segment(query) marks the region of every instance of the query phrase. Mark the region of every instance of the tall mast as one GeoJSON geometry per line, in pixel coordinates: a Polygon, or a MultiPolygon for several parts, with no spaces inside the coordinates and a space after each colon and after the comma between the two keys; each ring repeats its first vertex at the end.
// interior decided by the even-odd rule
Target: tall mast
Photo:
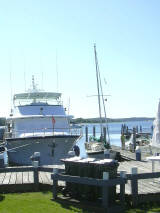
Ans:
{"type": "Polygon", "coordinates": [[[34,79],[34,75],[32,75],[32,88],[34,92],[36,89],[36,87],[34,79]]]}
{"type": "Polygon", "coordinates": [[[103,90],[102,86],[100,73],[99,66],[98,67],[99,81],[101,93],[101,95],[103,106],[104,113],[106,126],[107,128],[107,142],[110,143],[110,139],[108,127],[107,121],[107,117],[106,112],[105,103],[104,99],[103,90]]]}
{"type": "Polygon", "coordinates": [[[99,112],[100,120],[101,135],[101,139],[103,135],[102,117],[101,109],[100,94],[100,89],[99,78],[100,76],[99,75],[98,62],[96,49],[96,45],[94,43],[94,48],[95,58],[96,72],[97,85],[98,97],[99,112]]]}

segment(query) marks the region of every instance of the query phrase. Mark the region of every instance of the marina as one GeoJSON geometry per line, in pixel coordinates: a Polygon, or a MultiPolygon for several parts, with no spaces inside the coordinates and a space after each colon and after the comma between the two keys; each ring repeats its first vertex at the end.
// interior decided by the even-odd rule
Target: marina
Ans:
{"type": "MultiPolygon", "coordinates": [[[[41,166],[37,167],[37,164],[35,167],[31,166],[12,167],[2,168],[0,170],[0,192],[13,192],[34,191],[47,189],[52,190],[53,186],[53,181],[51,176],[55,171],[59,170],[60,174],[64,173],[65,169],[65,165],[55,165],[41,166]]],[[[160,176],[159,161],[155,162],[154,173],[152,171],[152,162],[147,160],[147,157],[144,153],[142,158],[146,160],[136,161],[133,156],[136,153],[130,153],[129,151],[125,151],[126,153],[128,152],[131,160],[120,162],[118,168],[117,172],[118,176],[125,171],[125,175],[128,180],[125,184],[125,196],[129,196],[132,202],[133,195],[132,175],[136,175],[132,173],[137,167],[137,175],[139,179],[137,183],[137,196],[141,198],[138,202],[145,202],[146,199],[157,200],[160,192],[160,184],[159,186],[160,176]]],[[[66,185],[65,181],[58,181],[58,186],[61,188],[65,187],[66,185]]],[[[120,185],[118,184],[116,188],[116,193],[120,195],[120,185]]],[[[121,152],[119,148],[114,146],[113,149],[117,149],[121,152]]],[[[123,152],[124,154],[124,149],[123,152]]]]}
{"type": "Polygon", "coordinates": [[[160,63],[159,59],[160,35],[159,25],[160,13],[160,1],[104,1],[77,1],[18,1],[10,1],[2,1],[0,9],[1,15],[0,23],[1,29],[1,59],[0,68],[1,72],[0,85],[1,90],[0,123],[0,213],[62,213],[78,212],[93,213],[138,213],[160,212],[160,99],[159,90],[160,63]]]}
{"type": "MultiPolygon", "coordinates": [[[[39,191],[48,190],[53,191],[53,198],[57,200],[57,190],[62,193],[63,199],[68,199],[63,191],[70,189],[73,194],[75,188],[80,193],[79,197],[85,196],[86,190],[94,188],[97,184],[106,190],[102,190],[102,195],[96,195],[97,191],[90,193],[94,196],[102,196],[102,200],[101,204],[103,208],[111,208],[110,205],[115,209],[116,207],[114,203],[116,198],[120,199],[122,205],[127,200],[132,206],[136,206],[137,204],[145,202],[149,199],[155,201],[159,200],[160,187],[159,186],[160,174],[159,165],[160,159],[158,155],[160,152],[160,148],[149,146],[148,145],[141,147],[141,158],[137,160],[137,155],[136,150],[132,151],[120,147],[121,143],[120,139],[121,131],[121,124],[109,124],[110,129],[112,125],[111,134],[111,148],[112,152],[119,153],[120,159],[116,160],[110,155],[102,154],[100,158],[92,158],[87,155],[85,148],[86,135],[84,134],[77,143],[77,145],[80,149],[80,156],[67,158],[65,157],[63,161],[61,159],[61,164],[56,164],[40,165],[40,159],[32,162],[33,166],[15,166],[3,168],[0,168],[0,191],[4,193],[9,192],[16,192],[39,191]],[[106,179],[108,186],[103,187],[103,178],[99,177],[97,168],[104,162],[117,162],[117,171],[112,175],[113,169],[110,170],[110,165],[107,163],[102,172],[110,179],[106,179]],[[92,161],[95,163],[95,172],[93,169],[93,163],[86,171],[86,165],[92,161]],[[71,163],[69,171],[67,168],[66,160],[71,163]],[[111,185],[116,189],[112,192],[110,190],[111,185]],[[115,144],[113,138],[118,135],[116,143],[115,144]],[[78,188],[80,183],[87,186],[78,188]],[[115,131],[114,125],[120,127],[115,131]],[[94,173],[97,174],[93,176],[88,175],[94,173]],[[104,199],[109,195],[109,200],[104,199]],[[118,143],[119,146],[113,145],[118,143]],[[76,170],[79,173],[75,173],[76,170]],[[108,176],[106,173],[107,170],[108,176]],[[113,193],[113,195],[109,194],[113,193]]],[[[88,136],[92,135],[94,131],[96,135],[100,134],[98,124],[89,124],[81,126],[84,133],[87,126],[88,129],[88,136]]],[[[143,131],[146,132],[151,131],[152,121],[142,122],[143,131]]],[[[133,129],[136,124],[140,124],[142,123],[132,122],[133,129]]],[[[69,193],[71,197],[70,199],[75,199],[74,196],[69,193]]],[[[120,206],[123,210],[124,205],[120,206]]]]}
{"type": "MultiPolygon", "coordinates": [[[[34,171],[26,171],[32,168],[32,166],[26,167],[25,166],[21,167],[20,166],[18,167],[13,167],[1,168],[0,171],[0,187],[15,184],[25,184],[34,183],[33,172],[34,171]],[[17,172],[19,171],[17,170],[25,170],[23,171],[17,172]]],[[[112,149],[117,150],[123,155],[128,156],[129,160],[125,161],[119,162],[118,171],[119,174],[121,170],[122,171],[126,171],[127,174],[131,174],[131,170],[134,166],[138,168],[138,173],[148,173],[152,172],[152,163],[146,159],[149,154],[150,153],[146,154],[146,152],[142,154],[142,161],[136,161],[136,157],[135,154],[125,150],[121,150],[119,147],[113,146],[112,145],[112,149]]],[[[40,171],[39,172],[39,183],[44,184],[51,185],[54,183],[51,179],[51,174],[53,173],[53,169],[57,168],[61,171],[64,171],[65,167],[63,163],[62,165],[50,165],[41,167],[40,171]]],[[[140,193],[158,193],[160,191],[159,182],[158,180],[152,181],[151,180],[147,182],[142,184],[142,185],[149,184],[148,187],[140,187],[140,193]],[[148,192],[147,191],[148,188],[148,192]]],[[[159,166],[159,162],[156,162],[155,167],[155,172],[160,172],[159,166]]],[[[130,194],[130,188],[129,183],[126,188],[126,194],[130,194]]],[[[64,182],[63,184],[62,181],[60,185],[64,186],[64,182]]]]}
{"type": "MultiPolygon", "coordinates": [[[[32,102],[31,105],[40,107],[40,115],[26,116],[23,115],[19,117],[11,115],[11,118],[7,119],[7,129],[9,133],[5,131],[4,135],[9,161],[9,165],[1,165],[0,172],[0,191],[4,193],[13,192],[41,191],[46,190],[53,191],[53,199],[57,200],[58,190],[66,200],[68,196],[72,199],[83,198],[87,200],[93,199],[92,202],[100,199],[103,208],[115,207],[116,198],[120,199],[121,207],[123,210],[125,199],[129,199],[130,203],[135,206],[139,203],[144,202],[148,198],[152,200],[157,200],[160,192],[159,182],[160,174],[157,164],[160,162],[160,158],[156,157],[160,152],[160,148],[154,147],[148,144],[144,146],[140,146],[140,151],[138,154],[137,144],[134,138],[140,128],[144,135],[152,134],[152,121],[132,122],[132,126],[128,128],[133,129],[133,136],[131,140],[134,146],[132,150],[122,147],[121,141],[122,127],[123,123],[90,124],[72,125],[80,134],[62,133],[60,125],[58,132],[56,126],[59,115],[47,115],[41,114],[41,109],[42,103],[37,101],[37,96],[34,91],[31,95],[32,102]],[[48,119],[53,126],[52,132],[44,132],[39,129],[35,129],[33,133],[33,123],[30,130],[22,132],[17,138],[18,131],[17,126],[28,126],[27,119],[31,118],[36,120],[43,117],[48,119]],[[86,148],[86,143],[88,146],[93,143],[95,145],[104,145],[98,150],[92,146],[91,155],[86,148]],[[45,140],[48,145],[47,149],[41,146],[41,140],[45,140]],[[57,138],[61,138],[62,146],[59,146],[60,142],[57,138]],[[13,162],[12,154],[17,156],[13,162]],[[22,125],[22,122],[18,125],[20,119],[24,120],[22,125]],[[48,148],[51,155],[47,156],[48,148]],[[22,142],[19,144],[15,143],[17,140],[22,142]],[[51,144],[56,143],[54,147],[49,144],[51,141],[51,144]],[[100,141],[95,140],[96,137],[100,138],[100,141]],[[91,195],[88,198],[88,189],[91,195]],[[12,148],[12,143],[17,145],[12,148]],[[72,145],[68,148],[70,141],[72,145]],[[73,142],[72,137],[76,137],[73,142]],[[94,137],[94,141],[89,140],[94,137]],[[66,153],[62,153],[64,148],[66,153]],[[58,157],[55,159],[55,153],[58,157]],[[63,144],[67,145],[66,149],[63,144]],[[109,141],[105,139],[109,137],[109,141]],[[105,143],[109,145],[107,148],[105,143]],[[13,163],[17,163],[16,167],[13,163]],[[104,141],[101,141],[102,137],[104,141]],[[57,145],[59,148],[57,151],[57,145]],[[53,153],[53,148],[55,149],[53,153]]],[[[42,95],[41,92],[36,91],[38,97],[42,95]]],[[[22,99],[26,95],[22,94],[22,99]]],[[[129,123],[124,124],[128,127],[129,123]]],[[[64,120],[61,125],[65,124],[64,120]]],[[[27,104],[26,107],[31,106],[27,104]]]]}

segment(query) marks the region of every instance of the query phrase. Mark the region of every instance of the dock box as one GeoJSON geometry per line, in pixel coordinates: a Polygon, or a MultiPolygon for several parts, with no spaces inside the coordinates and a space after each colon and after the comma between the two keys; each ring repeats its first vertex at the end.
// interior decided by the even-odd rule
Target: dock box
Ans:
{"type": "MultiPolygon", "coordinates": [[[[109,159],[105,159],[101,160],[93,158],[88,158],[82,159],[79,157],[72,157],[74,158],[69,158],[61,160],[64,162],[65,166],[65,174],[73,176],[86,177],[94,178],[99,179],[103,179],[103,172],[108,172],[109,174],[109,179],[113,179],[117,177],[117,170],[119,163],[115,160],[109,159]]],[[[84,185],[80,184],[70,183],[66,183],[66,190],[69,191],[72,197],[85,199],[88,200],[96,200],[102,197],[102,188],[97,186],[84,185]]],[[[109,192],[109,198],[110,204],[114,199],[115,201],[116,191],[116,186],[112,187],[110,187],[109,192]]]]}

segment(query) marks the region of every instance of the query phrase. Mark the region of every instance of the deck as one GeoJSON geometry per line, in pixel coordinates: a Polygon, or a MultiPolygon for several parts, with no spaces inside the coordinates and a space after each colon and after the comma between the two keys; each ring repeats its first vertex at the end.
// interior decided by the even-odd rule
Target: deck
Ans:
{"type": "MultiPolygon", "coordinates": [[[[30,190],[33,187],[34,183],[34,175],[33,171],[28,171],[26,170],[22,172],[18,172],[16,171],[16,167],[12,167],[12,171],[15,168],[15,171],[9,172],[1,172],[1,168],[0,171],[0,191],[10,191],[14,190],[21,191],[22,189],[26,190],[30,190]]],[[[142,161],[136,161],[135,158],[135,153],[130,152],[125,150],[118,150],[121,152],[131,160],[120,162],[119,163],[118,172],[122,171],[126,171],[128,175],[129,173],[130,175],[132,167],[137,167],[138,169],[138,173],[148,173],[152,172],[152,163],[145,160],[145,157],[149,155],[146,151],[146,153],[142,155],[142,161]]],[[[138,190],[139,194],[158,193],[160,193],[160,178],[156,178],[152,179],[140,180],[138,182],[138,190]]],[[[48,168],[48,170],[46,171],[39,171],[38,173],[39,185],[43,185],[47,186],[51,188],[53,183],[53,180],[51,180],[51,173],[53,173],[53,168],[58,168],[62,170],[64,169],[64,165],[51,165],[44,168],[48,168]]],[[[127,182],[125,189],[125,194],[131,195],[131,188],[130,181],[127,182]]],[[[160,164],[159,162],[155,162],[155,172],[160,172],[160,164]]],[[[61,186],[65,186],[65,182],[60,181],[59,184],[61,186]]],[[[117,192],[119,192],[119,186],[117,186],[117,192]]],[[[119,149],[116,146],[115,149],[119,149]]]]}

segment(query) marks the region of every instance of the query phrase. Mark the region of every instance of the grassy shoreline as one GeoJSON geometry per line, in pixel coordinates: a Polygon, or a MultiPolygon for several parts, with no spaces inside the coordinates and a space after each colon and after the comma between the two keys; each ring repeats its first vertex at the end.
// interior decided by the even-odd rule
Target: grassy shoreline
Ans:
{"type": "MultiPolygon", "coordinates": [[[[78,213],[96,213],[101,211],[95,209],[93,206],[88,207],[80,203],[74,203],[59,201],[52,201],[52,193],[48,191],[44,191],[46,192],[15,193],[4,194],[0,194],[0,212],[3,213],[36,213],[34,212],[43,213],[45,212],[50,213],[71,213],[69,212],[78,213]]],[[[144,213],[149,212],[147,213],[156,212],[160,212],[160,203],[146,203],[148,204],[143,204],[134,209],[130,206],[126,206],[126,210],[123,212],[130,213],[144,213]]]]}

